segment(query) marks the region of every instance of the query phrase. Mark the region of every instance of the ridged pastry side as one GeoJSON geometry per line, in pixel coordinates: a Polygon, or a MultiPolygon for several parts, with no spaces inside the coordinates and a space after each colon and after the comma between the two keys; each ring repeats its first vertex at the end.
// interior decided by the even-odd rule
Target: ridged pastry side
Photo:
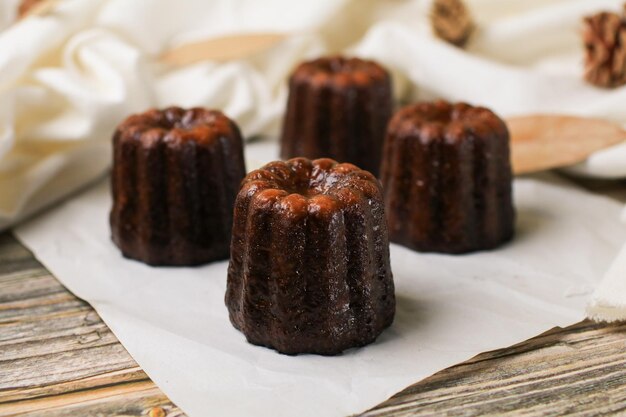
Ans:
{"type": "Polygon", "coordinates": [[[185,110],[177,108],[170,108],[163,111],[153,111],[127,119],[116,131],[113,138],[114,158],[111,181],[113,198],[113,205],[110,215],[112,238],[125,256],[153,265],[194,265],[228,258],[234,200],[241,180],[245,174],[241,136],[235,124],[219,112],[200,109],[185,110]]]}
{"type": "Polygon", "coordinates": [[[300,65],[291,76],[289,82],[289,95],[281,139],[281,157],[285,159],[296,157],[318,158],[327,157],[343,162],[352,163],[376,175],[379,171],[386,126],[391,116],[393,101],[392,95],[391,78],[386,70],[377,63],[356,58],[330,57],[307,62],[300,65]]]}
{"type": "Polygon", "coordinates": [[[444,102],[414,104],[400,110],[390,122],[386,138],[381,176],[385,194],[386,208],[391,240],[416,250],[429,252],[462,253],[493,248],[513,238],[515,215],[512,199],[512,177],[509,152],[509,134],[504,122],[489,110],[460,103],[455,105],[444,102]]]}
{"type": "Polygon", "coordinates": [[[226,297],[226,302],[233,325],[244,333],[249,342],[273,348],[285,354],[312,353],[328,355],[338,354],[346,349],[371,343],[393,320],[395,309],[394,286],[389,260],[389,248],[380,183],[371,175],[350,164],[340,164],[328,159],[312,161],[297,157],[287,162],[275,162],[249,174],[243,182],[235,204],[233,236],[226,297]]]}

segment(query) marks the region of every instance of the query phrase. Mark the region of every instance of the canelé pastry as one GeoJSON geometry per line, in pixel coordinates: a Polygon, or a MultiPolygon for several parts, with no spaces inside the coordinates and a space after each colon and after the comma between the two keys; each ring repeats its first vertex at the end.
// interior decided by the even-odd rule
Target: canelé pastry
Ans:
{"type": "Polygon", "coordinates": [[[395,310],[394,284],[390,267],[388,238],[380,183],[369,173],[347,163],[340,164],[330,159],[307,160],[301,157],[284,162],[273,162],[247,175],[236,199],[230,262],[225,300],[233,325],[244,333],[250,343],[270,347],[284,354],[312,353],[330,355],[373,342],[382,331],[392,323],[395,310]]]}
{"type": "Polygon", "coordinates": [[[390,122],[386,138],[381,176],[385,194],[386,210],[391,240],[417,250],[450,253],[460,253],[493,248],[511,239],[514,233],[514,210],[512,200],[512,176],[509,152],[509,134],[505,123],[490,110],[462,103],[454,104],[440,101],[433,103],[423,103],[407,106],[396,113],[390,122]]]}
{"type": "Polygon", "coordinates": [[[188,110],[171,107],[164,110],[152,110],[129,117],[117,127],[113,139],[114,156],[112,174],[113,206],[110,215],[112,238],[125,256],[153,265],[193,265],[228,258],[231,232],[233,204],[241,181],[245,174],[241,134],[236,124],[218,111],[195,108],[188,110]]]}
{"type": "Polygon", "coordinates": [[[392,108],[392,96],[391,79],[387,71],[377,63],[356,58],[330,57],[302,63],[289,78],[289,96],[281,140],[281,157],[285,159],[298,156],[310,158],[330,157],[340,162],[349,162],[377,175],[379,169],[386,126],[391,116],[392,108]]]}

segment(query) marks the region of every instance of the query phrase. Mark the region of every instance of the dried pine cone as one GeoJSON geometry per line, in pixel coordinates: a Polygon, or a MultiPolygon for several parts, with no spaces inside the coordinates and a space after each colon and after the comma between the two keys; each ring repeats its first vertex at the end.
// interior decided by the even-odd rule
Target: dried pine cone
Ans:
{"type": "Polygon", "coordinates": [[[457,46],[463,46],[467,42],[475,27],[473,20],[468,9],[465,5],[462,0],[434,0],[432,5],[431,14],[431,23],[434,33],[440,38],[457,46]]]}
{"type": "Polygon", "coordinates": [[[602,12],[585,18],[583,36],[586,51],[585,64],[585,77],[587,81],[597,86],[610,88],[626,84],[626,4],[621,17],[618,13],[602,12]]]}

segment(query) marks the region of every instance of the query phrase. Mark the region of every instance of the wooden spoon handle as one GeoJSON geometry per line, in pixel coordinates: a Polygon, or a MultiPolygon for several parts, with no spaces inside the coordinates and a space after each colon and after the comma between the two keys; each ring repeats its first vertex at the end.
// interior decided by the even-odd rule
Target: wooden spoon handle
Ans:
{"type": "Polygon", "coordinates": [[[183,66],[206,60],[223,61],[244,58],[258,52],[268,49],[284,39],[287,35],[279,33],[257,33],[253,34],[248,34],[228,36],[214,38],[182,45],[168,51],[160,57],[161,61],[173,66],[183,66]]]}
{"type": "Polygon", "coordinates": [[[530,116],[514,117],[506,119],[511,135],[511,154],[513,170],[516,175],[535,172],[572,165],[583,161],[595,152],[626,141],[626,132],[619,124],[601,119],[554,115],[528,115],[530,116]]]}

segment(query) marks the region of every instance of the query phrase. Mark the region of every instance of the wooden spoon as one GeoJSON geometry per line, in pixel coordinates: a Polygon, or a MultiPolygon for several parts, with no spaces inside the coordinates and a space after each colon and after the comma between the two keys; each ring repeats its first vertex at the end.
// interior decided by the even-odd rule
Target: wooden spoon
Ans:
{"type": "Polygon", "coordinates": [[[182,45],[168,51],[160,57],[161,61],[173,66],[184,66],[205,60],[226,61],[243,58],[268,49],[277,44],[285,39],[287,35],[282,33],[256,33],[227,36],[214,38],[182,45]]]}
{"type": "Polygon", "coordinates": [[[511,134],[511,149],[512,167],[515,175],[535,172],[572,165],[583,161],[593,153],[622,142],[626,141],[626,131],[618,124],[601,119],[554,115],[530,115],[526,116],[509,118],[506,121],[511,134]]]}

